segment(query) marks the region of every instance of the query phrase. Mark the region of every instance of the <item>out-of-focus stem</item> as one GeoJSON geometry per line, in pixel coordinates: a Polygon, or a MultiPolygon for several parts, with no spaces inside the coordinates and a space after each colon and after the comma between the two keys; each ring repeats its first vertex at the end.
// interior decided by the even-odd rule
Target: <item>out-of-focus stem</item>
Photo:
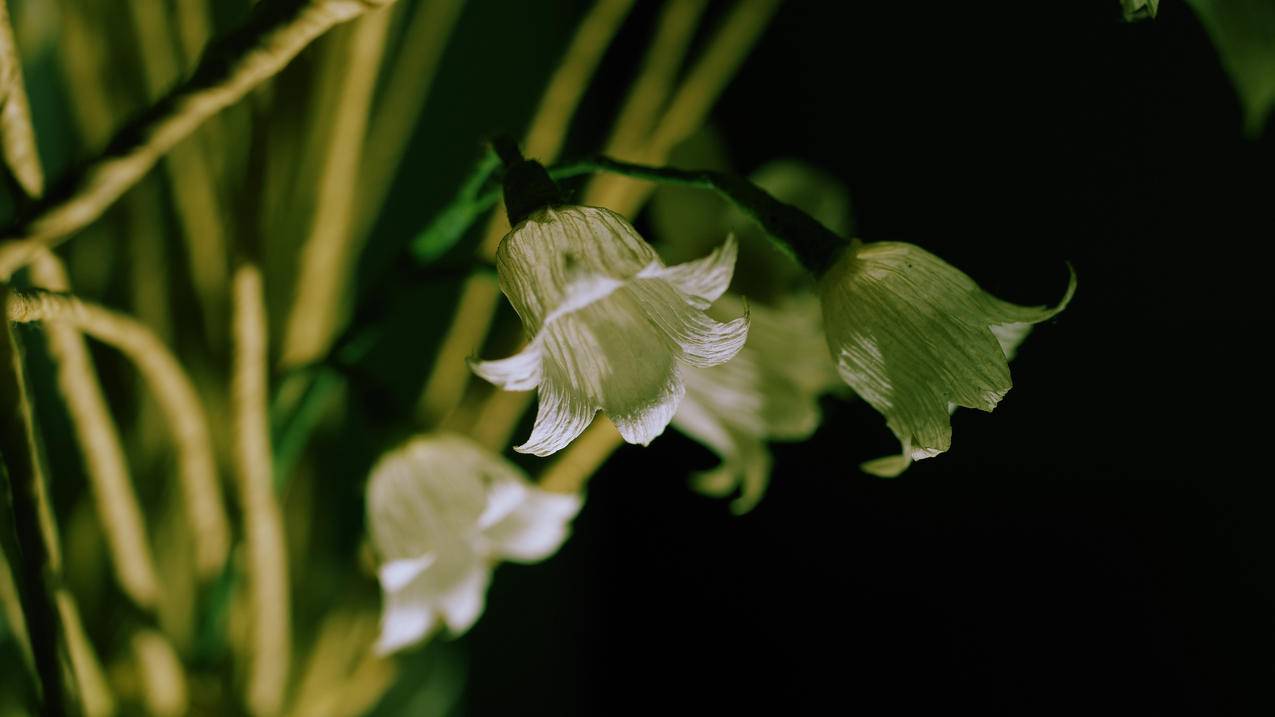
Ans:
{"type": "MultiPolygon", "coordinates": [[[[79,331],[65,324],[52,323],[45,327],[50,353],[57,365],[57,380],[75,434],[84,456],[84,464],[117,579],[123,591],[138,605],[147,609],[153,608],[159,598],[160,588],[154,561],[147,539],[142,511],[135,494],[116,425],[108,409],[86,345],[79,331]]],[[[44,250],[31,266],[33,284],[54,291],[69,291],[69,281],[59,260],[50,252],[44,250]]]]}
{"type": "Polygon", "coordinates": [[[296,717],[351,717],[366,713],[392,684],[392,678],[395,672],[392,661],[373,653],[371,646],[377,635],[377,618],[373,612],[350,610],[337,610],[328,615],[320,626],[296,691],[296,698],[288,713],[296,717]]]}
{"type": "Polygon", "coordinates": [[[665,104],[706,5],[706,0],[668,0],[660,16],[654,37],[646,53],[641,70],[633,84],[616,120],[605,150],[606,154],[624,158],[640,150],[665,104]]]}
{"type": "MultiPolygon", "coordinates": [[[[780,0],[743,0],[732,10],[672,97],[668,108],[634,159],[649,164],[660,164],[667,161],[669,152],[699,127],[761,35],[779,5],[780,0]]],[[[634,216],[651,192],[651,186],[611,179],[619,188],[599,187],[590,191],[605,199],[605,206],[624,216],[634,216]]]]}
{"type": "Polygon", "coordinates": [[[56,596],[59,615],[64,626],[67,654],[79,691],[80,704],[86,717],[112,717],[116,712],[116,701],[105,675],[99,658],[88,637],[75,601],[66,588],[60,588],[56,596]]]}
{"type": "Polygon", "coordinates": [[[250,623],[246,704],[253,715],[276,715],[282,711],[292,652],[288,571],[282,513],[274,492],[268,412],[266,313],[261,275],[256,266],[245,262],[234,273],[233,290],[234,369],[232,379],[233,410],[235,418],[235,452],[238,493],[244,517],[250,623]]]}
{"type": "Polygon", "coordinates": [[[179,657],[162,634],[150,629],[142,629],[132,635],[131,646],[141,680],[143,702],[151,715],[159,717],[175,717],[188,713],[188,697],[186,679],[179,657]]]}
{"type": "Polygon", "coordinates": [[[500,297],[500,291],[495,277],[488,272],[476,272],[467,278],[462,288],[450,327],[440,346],[423,393],[418,403],[418,416],[424,425],[435,425],[445,419],[456,407],[468,386],[469,372],[465,358],[477,354],[490,328],[500,297]]]}
{"type": "MultiPolygon", "coordinates": [[[[4,479],[5,506],[15,533],[2,535],[5,551],[19,567],[18,587],[40,690],[42,711],[46,714],[63,715],[69,711],[58,652],[64,637],[55,599],[60,570],[60,558],[37,456],[33,411],[26,394],[21,348],[6,321],[0,334],[0,474],[4,479]]],[[[0,285],[0,299],[7,299],[8,286],[0,285]]]]}
{"type": "MultiPolygon", "coordinates": [[[[17,587],[12,574],[10,565],[5,556],[4,550],[0,548],[0,607],[3,611],[6,624],[18,645],[23,658],[30,670],[34,671],[33,657],[17,587]]],[[[0,529],[7,530],[7,526],[0,522],[0,529]]]]}
{"type": "MultiPolygon", "coordinates": [[[[185,244],[190,276],[202,309],[207,331],[212,337],[223,324],[227,276],[227,242],[212,169],[202,146],[193,135],[172,147],[164,161],[176,215],[185,244]]],[[[136,32],[144,78],[151,97],[158,97],[179,75],[179,50],[175,45],[166,3],[127,3],[136,32]]]]}
{"type": "Polygon", "coordinates": [[[567,493],[580,492],[591,477],[623,443],[623,439],[610,421],[600,414],[590,426],[540,474],[538,481],[541,488],[548,491],[567,493]]]}
{"type": "Polygon", "coordinates": [[[312,0],[302,3],[262,3],[248,24],[211,47],[190,79],[182,83],[133,122],[119,130],[111,144],[98,157],[60,185],[59,190],[24,219],[0,233],[0,278],[6,278],[30,260],[36,247],[54,245],[91,222],[152,168],[159,158],[217,112],[241,99],[247,92],[276,73],[315,38],[338,23],[351,20],[370,9],[390,4],[394,0],[312,0]]]}
{"type": "Polygon", "coordinates": [[[352,232],[362,153],[376,80],[384,51],[391,13],[386,9],[368,14],[354,26],[335,104],[335,116],[318,182],[316,204],[309,235],[302,248],[298,276],[284,334],[281,362],[287,367],[312,361],[328,347],[340,317],[340,309],[361,241],[352,232]]]}
{"type": "Polygon", "coordinates": [[[62,321],[124,353],[136,367],[152,391],[166,417],[174,438],[185,507],[195,539],[197,565],[204,578],[217,575],[225,561],[229,545],[229,531],[216,471],[210,434],[203,408],[194,386],[168,348],[145,326],[129,317],[68,295],[42,291],[9,292],[5,310],[10,322],[62,321]]]}
{"type": "Polygon", "coordinates": [[[470,432],[475,441],[495,451],[502,451],[508,446],[519,421],[536,394],[532,391],[511,391],[495,390],[479,405],[473,418],[470,432]]]}
{"type": "MultiPolygon", "coordinates": [[[[527,156],[546,162],[552,161],[561,149],[572,116],[605,51],[631,9],[633,0],[597,0],[579,26],[559,66],[551,77],[527,132],[523,149],[527,156]]],[[[418,404],[418,414],[426,424],[436,424],[447,417],[463,396],[469,381],[469,370],[463,358],[478,350],[488,333],[500,296],[497,283],[486,276],[474,275],[466,282],[450,327],[445,335],[418,404]]],[[[500,239],[509,227],[503,212],[496,211],[489,221],[478,253],[487,260],[493,259],[500,239]]]]}
{"type": "Polygon", "coordinates": [[[449,36],[461,14],[465,0],[425,0],[413,9],[396,54],[385,74],[387,83],[381,99],[372,116],[368,137],[374,139],[365,145],[358,183],[357,220],[354,232],[357,237],[367,236],[385,201],[422,112],[449,36]]]}
{"type": "Polygon", "coordinates": [[[37,198],[43,193],[44,178],[31,120],[28,99],[23,80],[20,55],[11,25],[5,0],[0,0],[0,152],[7,167],[28,197],[37,198]]]}

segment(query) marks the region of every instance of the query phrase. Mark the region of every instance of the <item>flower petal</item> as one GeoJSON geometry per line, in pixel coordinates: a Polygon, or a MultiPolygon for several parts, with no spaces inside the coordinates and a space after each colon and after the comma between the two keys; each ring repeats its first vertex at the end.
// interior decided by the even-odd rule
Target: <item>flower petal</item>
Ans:
{"type": "Polygon", "coordinates": [[[950,447],[950,406],[957,405],[991,411],[1012,385],[1005,353],[990,327],[1015,323],[1033,323],[1049,318],[1061,310],[1074,292],[1074,273],[1063,301],[1055,308],[1017,306],[988,295],[963,273],[916,246],[893,242],[859,245],[842,257],[822,280],[821,290],[828,343],[843,379],[866,401],[886,416],[887,424],[903,444],[903,453],[917,459],[936,455],[950,447]]]}
{"type": "Polygon", "coordinates": [[[566,303],[573,278],[582,273],[624,280],[636,275],[653,262],[658,262],[658,256],[627,221],[609,210],[595,207],[568,206],[545,209],[524,220],[504,238],[498,248],[496,261],[501,288],[531,334],[538,333],[552,311],[566,303]]]}
{"type": "Polygon", "coordinates": [[[662,332],[673,348],[679,351],[679,358],[691,366],[708,367],[724,363],[734,357],[743,346],[747,338],[749,326],[749,313],[727,322],[720,322],[680,300],[678,292],[667,282],[660,279],[637,279],[624,287],[635,298],[641,309],[662,332]]]}
{"type": "Polygon", "coordinates": [[[475,554],[460,555],[449,565],[441,564],[434,570],[445,573],[440,579],[432,600],[441,618],[453,635],[461,635],[475,623],[485,607],[485,598],[492,569],[475,554]]]}
{"type": "Polygon", "coordinates": [[[728,235],[724,243],[708,255],[700,259],[669,267],[647,268],[639,276],[663,278],[689,297],[688,303],[700,309],[705,309],[725,293],[731,282],[734,272],[738,251],[738,243],[733,234],[728,235]]]}
{"type": "Polygon", "coordinates": [[[655,396],[618,393],[608,399],[603,408],[623,439],[630,444],[646,446],[653,440],[661,435],[675,414],[684,394],[684,386],[679,370],[674,367],[666,382],[655,396]]]}
{"type": "Polygon", "coordinates": [[[388,592],[397,591],[403,589],[436,561],[438,555],[430,553],[417,558],[394,560],[384,563],[378,570],[378,578],[382,589],[388,592]]]}
{"type": "Polygon", "coordinates": [[[436,624],[438,615],[430,603],[427,583],[418,578],[398,590],[384,592],[380,634],[373,650],[378,654],[383,655],[400,650],[418,643],[425,639],[436,624]]]}
{"type": "Polygon", "coordinates": [[[557,551],[570,533],[569,523],[579,512],[583,502],[581,495],[553,493],[528,486],[523,493],[523,498],[517,508],[483,532],[484,537],[495,555],[504,559],[520,562],[534,562],[545,559],[557,551]]]}
{"type": "Polygon", "coordinates": [[[538,342],[532,341],[519,353],[504,359],[488,361],[468,360],[469,367],[476,375],[505,390],[512,391],[526,391],[533,390],[540,384],[542,377],[541,350],[538,342]]]}
{"type": "Polygon", "coordinates": [[[472,531],[488,503],[481,477],[483,465],[491,460],[490,454],[467,438],[448,435],[432,435],[415,439],[383,456],[372,470],[367,489],[368,526],[377,552],[386,561],[419,558],[436,550],[452,536],[472,531]]]}
{"type": "Polygon", "coordinates": [[[540,385],[538,411],[531,435],[525,443],[514,447],[515,451],[544,457],[561,450],[585,430],[592,421],[597,409],[587,397],[572,391],[568,383],[551,376],[546,376],[540,385]]]}

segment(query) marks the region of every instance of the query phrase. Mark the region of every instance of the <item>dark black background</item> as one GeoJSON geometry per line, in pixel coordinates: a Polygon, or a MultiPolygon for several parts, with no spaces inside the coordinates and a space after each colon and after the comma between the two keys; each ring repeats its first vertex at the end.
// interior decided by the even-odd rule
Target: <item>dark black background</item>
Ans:
{"type": "MultiPolygon", "coordinates": [[[[1274,494],[1264,462],[1271,401],[1267,359],[1272,187],[1269,145],[1244,138],[1239,103],[1204,30],[1183,3],[1164,0],[1157,21],[1128,26],[1114,1],[1068,3],[787,3],[712,115],[740,170],[780,156],[801,158],[836,175],[851,188],[860,236],[914,242],[947,258],[995,294],[1024,303],[1050,303],[1063,288],[1065,260],[1075,265],[1080,287],[1071,308],[1033,334],[1012,366],[1017,386],[993,415],[958,411],[953,450],[890,481],[867,477],[855,466],[892,448],[883,420],[863,404],[826,401],[826,423],[809,443],[778,447],[771,491],[754,512],[742,518],[686,489],[685,474],[715,461],[702,447],[672,433],[645,450],[625,446],[594,480],[571,542],[547,565],[500,567],[485,617],[458,646],[470,659],[465,712],[472,715],[661,713],[908,714],[920,709],[973,708],[984,714],[1269,714],[1272,707],[1274,494]]],[[[602,71],[617,93],[592,92],[584,111],[610,112],[645,40],[640,29],[623,33],[602,71]]],[[[649,25],[656,7],[641,2],[629,26],[649,25]]]]}

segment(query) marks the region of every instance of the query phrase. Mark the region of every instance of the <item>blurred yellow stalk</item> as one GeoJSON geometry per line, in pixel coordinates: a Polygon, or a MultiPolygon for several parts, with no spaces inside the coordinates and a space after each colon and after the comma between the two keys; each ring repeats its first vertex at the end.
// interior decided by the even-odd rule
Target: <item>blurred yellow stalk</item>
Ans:
{"type": "Polygon", "coordinates": [[[348,280],[360,244],[352,232],[362,153],[372,101],[392,15],[389,8],[373,12],[355,23],[341,67],[343,71],[333,104],[337,111],[323,150],[324,156],[316,190],[315,208],[308,237],[301,250],[298,273],[283,339],[281,362],[284,366],[296,366],[316,359],[327,349],[342,315],[339,308],[345,297],[348,280]]]}
{"type": "MultiPolygon", "coordinates": [[[[57,366],[57,380],[75,434],[84,456],[84,465],[117,580],[123,592],[144,609],[154,609],[161,594],[154,561],[147,538],[143,514],[135,493],[116,425],[109,411],[87,347],[79,331],[70,325],[54,322],[45,327],[50,354],[57,366]]],[[[43,250],[31,266],[33,284],[53,291],[66,292],[70,290],[69,281],[60,261],[50,252],[43,250]]]]}
{"type": "Polygon", "coordinates": [[[186,679],[180,659],[164,636],[154,630],[142,629],[134,633],[131,640],[131,647],[141,680],[143,702],[150,714],[159,717],[178,717],[188,712],[188,699],[186,679]]]}
{"type": "Polygon", "coordinates": [[[0,151],[8,168],[26,195],[32,199],[43,194],[44,178],[31,121],[27,95],[23,80],[20,54],[17,47],[5,0],[0,0],[0,151]]]}
{"type": "Polygon", "coordinates": [[[241,99],[246,93],[283,68],[303,48],[334,25],[354,19],[371,8],[390,4],[393,0],[314,0],[286,8],[286,13],[263,13],[255,15],[256,23],[240,29],[221,46],[236,48],[233,56],[206,56],[189,81],[178,86],[135,122],[117,132],[122,141],[112,143],[69,182],[69,192],[59,200],[43,205],[21,224],[8,228],[0,240],[0,279],[6,279],[32,259],[35,248],[55,245],[96,219],[131,186],[143,177],[169,150],[216,113],[241,99]]]}
{"type": "MultiPolygon", "coordinates": [[[[223,322],[227,276],[227,240],[222,219],[223,213],[208,158],[197,135],[193,135],[172,146],[163,163],[186,251],[191,280],[202,309],[205,329],[209,336],[218,336],[223,322]]],[[[171,31],[172,24],[165,3],[147,2],[128,2],[128,7],[137,37],[143,75],[150,99],[160,98],[179,76],[179,48],[175,46],[171,31]]]]}
{"type": "Polygon", "coordinates": [[[450,35],[465,4],[464,0],[423,0],[414,7],[399,44],[400,48],[383,74],[386,82],[383,97],[375,109],[367,136],[374,141],[366,142],[358,183],[357,219],[354,231],[357,237],[364,237],[370,232],[385,201],[422,112],[450,35]]]}
{"type": "Polygon", "coordinates": [[[204,412],[194,387],[171,352],[148,328],[129,317],[68,295],[37,291],[9,293],[6,308],[8,319],[15,322],[50,321],[63,322],[117,349],[127,356],[147,383],[165,415],[174,438],[186,510],[196,541],[196,561],[202,577],[217,576],[225,560],[229,545],[229,532],[214,460],[212,444],[204,412]]]}
{"type": "Polygon", "coordinates": [[[555,492],[566,493],[580,492],[591,477],[623,443],[623,439],[609,419],[599,414],[587,430],[551,461],[536,480],[542,489],[555,492]]]}
{"type": "Polygon", "coordinates": [[[246,263],[237,267],[233,279],[233,326],[234,360],[232,380],[236,469],[239,498],[244,517],[250,620],[246,698],[247,707],[253,715],[277,715],[283,710],[292,648],[288,567],[281,511],[276,499],[273,479],[268,411],[267,324],[261,274],[255,265],[246,263]]]}

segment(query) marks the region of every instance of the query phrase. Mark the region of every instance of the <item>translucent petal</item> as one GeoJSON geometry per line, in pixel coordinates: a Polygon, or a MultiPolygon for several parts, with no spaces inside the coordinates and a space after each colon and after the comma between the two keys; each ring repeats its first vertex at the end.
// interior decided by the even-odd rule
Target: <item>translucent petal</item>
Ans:
{"type": "Polygon", "coordinates": [[[584,431],[592,421],[597,409],[587,396],[573,392],[568,383],[552,375],[546,375],[540,386],[538,411],[531,435],[525,443],[514,447],[515,451],[544,457],[561,450],[584,431]]]}
{"type": "Polygon", "coordinates": [[[393,560],[385,563],[378,569],[378,579],[383,589],[387,591],[396,591],[402,589],[416,578],[436,561],[437,555],[432,552],[417,558],[393,560]]]}
{"type": "MultiPolygon", "coordinates": [[[[597,409],[605,411],[628,442],[645,444],[659,434],[672,416],[683,390],[674,352],[669,341],[647,316],[628,285],[608,296],[546,325],[543,335],[545,377],[541,387],[541,407],[531,439],[517,450],[545,456],[563,447],[587,427],[597,409]]],[[[668,287],[673,302],[688,311],[693,311],[668,287]]]]}
{"type": "Polygon", "coordinates": [[[429,586],[420,576],[400,589],[384,591],[384,600],[379,637],[374,648],[377,653],[382,655],[414,645],[424,640],[435,626],[438,616],[431,604],[429,586]]]}
{"type": "Polygon", "coordinates": [[[1015,356],[1018,348],[1032,330],[1032,323],[1011,323],[1005,324],[992,325],[990,329],[997,340],[1007,361],[1012,360],[1015,356]]]}
{"type": "Polygon", "coordinates": [[[563,448],[586,428],[598,409],[606,412],[626,441],[645,445],[665,429],[684,393],[680,363],[704,367],[722,363],[734,356],[747,338],[748,315],[719,323],[702,310],[729,285],[737,247],[732,238],[708,257],[669,271],[627,221],[607,210],[587,207],[545,209],[519,225],[502,242],[497,259],[502,289],[522,318],[540,358],[536,365],[530,356],[474,365],[477,372],[503,386],[529,387],[539,370],[540,406],[530,439],[515,450],[545,456],[563,448]]]}
{"type": "Polygon", "coordinates": [[[723,244],[708,255],[701,259],[665,268],[659,267],[653,271],[646,270],[640,275],[663,278],[688,297],[692,305],[702,309],[707,308],[727,290],[733,277],[738,251],[738,243],[733,235],[729,235],[723,244]]]}
{"type": "Polygon", "coordinates": [[[607,209],[593,207],[568,206],[546,209],[531,216],[512,230],[499,245],[496,261],[501,288],[531,334],[538,333],[551,312],[566,304],[573,282],[580,274],[601,276],[616,280],[628,279],[658,260],[658,256],[627,221],[607,209]]]}
{"type": "Polygon", "coordinates": [[[633,297],[642,312],[659,328],[670,347],[680,353],[679,358],[691,366],[706,367],[725,363],[735,356],[743,346],[748,335],[749,317],[747,313],[728,322],[720,322],[680,300],[680,295],[672,285],[660,279],[641,279],[630,282],[623,290],[633,297]]]}
{"type": "Polygon", "coordinates": [[[1035,323],[1053,316],[1065,306],[1074,290],[1074,274],[1063,302],[1054,308],[1017,306],[988,295],[963,273],[918,247],[902,243],[886,242],[860,245],[845,254],[820,282],[826,335],[841,377],[868,403],[885,415],[889,426],[913,458],[928,457],[947,450],[950,445],[949,404],[991,411],[1012,385],[1005,353],[990,327],[1015,323],[1035,323]]]}
{"type": "Polygon", "coordinates": [[[469,360],[469,366],[476,375],[505,390],[514,391],[525,391],[534,390],[539,384],[542,378],[540,345],[533,340],[520,352],[505,359],[486,361],[469,360]]]}
{"type": "Polygon", "coordinates": [[[368,524],[376,549],[384,560],[416,559],[437,549],[452,536],[472,531],[487,504],[485,490],[480,476],[485,465],[494,458],[471,441],[457,436],[438,435],[418,438],[386,454],[372,470],[367,493],[368,524]]]}
{"type": "MultiPolygon", "coordinates": [[[[819,318],[817,300],[811,297],[774,308],[755,306],[746,343],[732,361],[708,368],[688,368],[683,372],[687,392],[672,425],[711,449],[723,459],[719,468],[697,475],[693,484],[699,491],[714,495],[726,495],[742,487],[742,492],[731,507],[737,512],[747,511],[762,497],[772,461],[764,443],[769,440],[802,440],[817,428],[820,417],[817,396],[839,378],[828,358],[819,318]]],[[[727,294],[714,308],[714,312],[734,313],[743,307],[742,300],[727,294]]]]}
{"type": "Polygon", "coordinates": [[[864,472],[882,478],[894,478],[902,474],[912,463],[911,456],[902,454],[897,454],[883,457],[864,462],[859,467],[864,472]]]}
{"type": "Polygon", "coordinates": [[[569,535],[569,525],[582,507],[582,499],[580,495],[553,493],[529,486],[523,492],[522,499],[515,509],[484,531],[483,535],[493,555],[509,560],[521,562],[535,562],[544,559],[555,553],[569,535]]]}
{"type": "Polygon", "coordinates": [[[442,620],[454,636],[466,631],[475,623],[485,607],[485,596],[490,580],[491,568],[473,553],[455,555],[455,560],[436,565],[431,571],[439,573],[431,600],[442,620]]]}

